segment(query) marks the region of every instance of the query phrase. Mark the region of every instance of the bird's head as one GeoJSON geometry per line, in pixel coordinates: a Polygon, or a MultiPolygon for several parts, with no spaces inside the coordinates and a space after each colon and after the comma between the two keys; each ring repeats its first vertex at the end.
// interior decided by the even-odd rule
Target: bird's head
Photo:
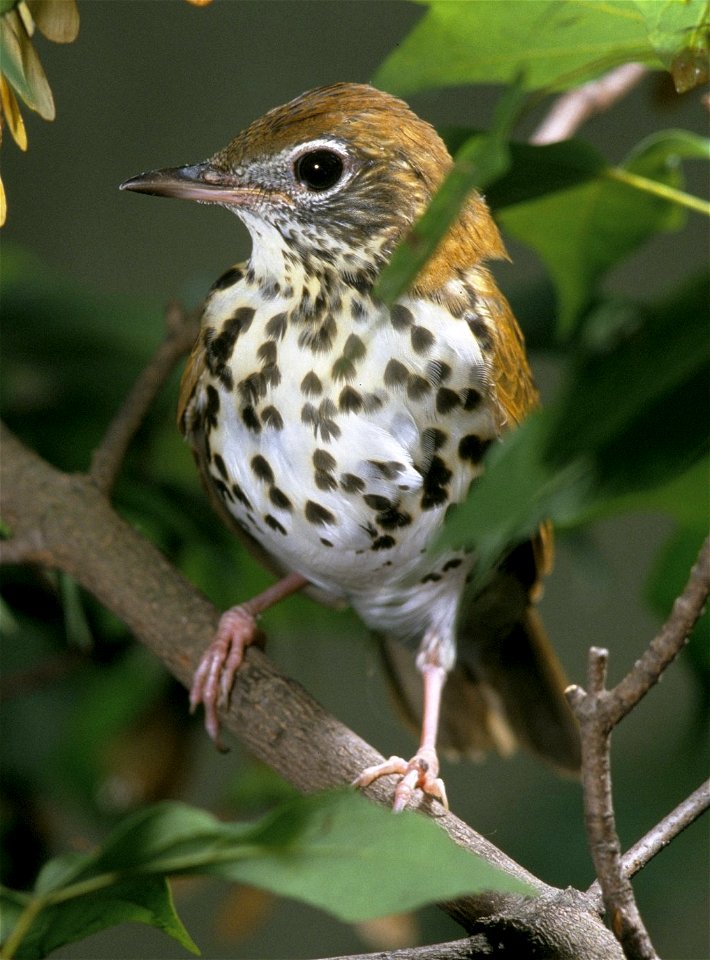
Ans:
{"type": "MultiPolygon", "coordinates": [[[[381,268],[394,247],[425,208],[452,165],[451,157],[433,127],[415,115],[403,101],[365,84],[341,83],[312,90],[260,117],[213,157],[202,163],[144,173],[121,184],[122,189],[224,205],[242,219],[252,235],[255,251],[259,244],[280,244],[297,257],[323,256],[331,262],[364,261],[381,268]]],[[[501,244],[484,203],[474,195],[461,217],[472,221],[460,235],[473,239],[501,244]]],[[[477,256],[464,255],[468,263],[499,254],[501,249],[487,249],[477,256]]]]}

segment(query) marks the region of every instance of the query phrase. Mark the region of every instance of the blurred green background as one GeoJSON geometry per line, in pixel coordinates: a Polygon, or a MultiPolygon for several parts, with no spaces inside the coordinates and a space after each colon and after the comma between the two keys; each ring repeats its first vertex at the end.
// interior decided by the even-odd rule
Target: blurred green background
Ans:
{"type": "MultiPolygon", "coordinates": [[[[8,141],[3,148],[3,176],[10,203],[3,239],[4,407],[11,426],[60,466],[81,470],[113,409],[162,335],[162,310],[172,296],[193,307],[220,272],[249,252],[246,231],[225,211],[118,193],[118,183],[142,170],[204,159],[262,112],[314,86],[339,80],[366,81],[422,13],[415,4],[392,2],[224,0],[199,9],[179,0],[149,2],[80,2],[81,28],[77,42],[66,47],[36,41],[57,102],[57,120],[48,125],[26,111],[30,151],[23,155],[8,141]]],[[[171,686],[144,652],[131,649],[120,625],[62,583],[21,571],[7,584],[15,622],[8,620],[2,658],[7,673],[57,653],[65,626],[74,645],[94,635],[94,665],[70,664],[55,683],[11,699],[4,712],[5,821],[25,824],[23,853],[28,871],[44,837],[52,852],[97,841],[112,818],[140,799],[178,795],[230,815],[252,811],[283,790],[237,749],[219,756],[187,715],[185,694],[171,686]]],[[[667,517],[633,513],[562,540],[541,609],[570,678],[583,684],[588,646],[610,647],[610,681],[617,680],[647,644],[661,622],[644,598],[654,559],[674,527],[667,517]]],[[[204,501],[188,454],[172,425],[175,377],[136,442],[117,493],[118,506],[166,551],[219,606],[228,605],[267,582],[222,531],[204,501]]],[[[444,765],[452,809],[521,863],[550,883],[586,887],[593,878],[583,835],[580,789],[521,754],[506,762],[492,756],[482,765],[444,765]]],[[[703,700],[687,655],[614,736],[615,796],[622,842],[628,846],[699,784],[707,769],[703,700]]],[[[411,751],[413,741],[392,712],[373,646],[353,616],[328,614],[296,598],[266,618],[272,657],[338,716],[386,754],[411,751]]],[[[370,931],[350,929],[307,907],[205,882],[176,884],[177,907],[206,957],[311,957],[366,950],[370,931]]],[[[661,955],[688,960],[707,957],[708,828],[701,822],[672,844],[635,882],[642,912],[661,955]]],[[[615,163],[640,139],[660,127],[704,128],[698,93],[676,98],[658,76],[650,76],[622,105],[587,124],[581,133],[615,163]]],[[[495,273],[519,311],[544,396],[557,385],[557,364],[549,342],[553,301],[540,264],[519,245],[509,243],[514,263],[497,266],[495,273]]],[[[628,298],[667,289],[707,257],[707,229],[699,217],[691,217],[682,232],[662,235],[611,276],[609,289],[628,298]]],[[[411,97],[412,107],[436,125],[486,127],[497,91],[479,86],[411,97]]],[[[65,957],[175,957],[179,949],[155,930],[122,926],[57,953],[65,957]]],[[[432,907],[416,919],[423,943],[460,936],[460,929],[432,907]]],[[[691,171],[690,191],[702,192],[702,173],[691,171]]],[[[520,130],[524,137],[544,111],[543,106],[520,130]]]]}

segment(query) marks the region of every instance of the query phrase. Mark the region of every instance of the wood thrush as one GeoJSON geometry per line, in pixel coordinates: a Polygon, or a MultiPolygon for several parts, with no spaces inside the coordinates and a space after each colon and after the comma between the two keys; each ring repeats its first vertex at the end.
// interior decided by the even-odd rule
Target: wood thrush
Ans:
{"type": "Polygon", "coordinates": [[[414,286],[389,309],[372,295],[377,277],[453,163],[437,133],[398,99],[365,85],[341,83],[307,93],[265,114],[205,163],[142,174],[121,185],[125,189],[222,205],[241,218],[252,236],[251,258],[227,271],[213,286],[205,303],[201,330],[183,377],[178,416],[215,507],[260,560],[282,579],[266,593],[226,612],[195,676],[190,702],[205,705],[207,730],[218,739],[218,707],[226,704],[246,647],[255,638],[257,614],[299,588],[329,604],[349,603],[380,638],[389,677],[407,717],[422,724],[420,746],[410,762],[397,757],[363,772],[356,782],[363,787],[382,775],[399,774],[393,807],[403,809],[418,788],[446,803],[436,744],[457,754],[477,754],[492,744],[507,753],[518,739],[560,767],[575,771],[579,762],[578,732],[563,695],[563,676],[532,605],[552,554],[548,529],[511,551],[481,591],[468,587],[476,550],[432,550],[449,505],[461,501],[479,474],[486,449],[538,403],[520,329],[484,263],[506,253],[484,200],[474,193],[414,286]]]}

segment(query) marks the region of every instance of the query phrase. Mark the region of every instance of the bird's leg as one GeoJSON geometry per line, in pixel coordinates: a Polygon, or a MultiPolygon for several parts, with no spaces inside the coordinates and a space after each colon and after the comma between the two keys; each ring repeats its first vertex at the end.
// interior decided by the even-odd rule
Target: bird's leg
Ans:
{"type": "Polygon", "coordinates": [[[205,709],[205,727],[209,735],[220,749],[218,709],[227,705],[237,673],[243,661],[246,648],[259,640],[260,634],[257,625],[258,616],[276,603],[304,587],[309,582],[298,573],[291,573],[252,599],[240,605],[232,607],[222,614],[215,637],[201,659],[194,675],[190,693],[190,706],[193,713],[201,702],[205,709]]]}
{"type": "Polygon", "coordinates": [[[393,812],[399,812],[407,806],[417,788],[438,799],[448,811],[448,802],[443,781],[439,776],[439,763],[436,744],[442,694],[448,671],[441,665],[437,654],[439,645],[433,644],[424,649],[416,661],[423,679],[423,711],[420,742],[416,754],[408,762],[394,755],[382,763],[366,768],[353,783],[358,787],[365,787],[383,776],[396,774],[402,777],[394,791],[393,812]]]}

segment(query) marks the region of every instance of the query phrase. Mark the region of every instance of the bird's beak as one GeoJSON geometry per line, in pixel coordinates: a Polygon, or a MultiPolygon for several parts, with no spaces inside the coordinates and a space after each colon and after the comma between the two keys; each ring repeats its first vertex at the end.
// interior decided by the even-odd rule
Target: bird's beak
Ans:
{"type": "Polygon", "coordinates": [[[192,165],[150,171],[129,179],[122,183],[119,189],[146,193],[153,195],[181,198],[202,202],[232,205],[246,204],[256,191],[244,185],[235,174],[217,169],[209,161],[192,165]]]}

